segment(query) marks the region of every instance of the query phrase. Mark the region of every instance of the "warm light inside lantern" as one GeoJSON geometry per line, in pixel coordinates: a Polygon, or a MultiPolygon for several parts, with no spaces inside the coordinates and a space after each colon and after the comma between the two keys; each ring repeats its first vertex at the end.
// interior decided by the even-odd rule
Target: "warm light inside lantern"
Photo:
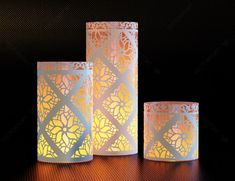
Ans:
{"type": "Polygon", "coordinates": [[[87,61],[94,62],[94,117],[93,128],[94,154],[103,155],[124,155],[137,153],[137,81],[138,35],[138,24],[131,22],[90,22],[86,24],[87,30],[87,57],[87,61]]]}
{"type": "Polygon", "coordinates": [[[93,118],[92,112],[93,100],[93,89],[92,84],[93,80],[92,75],[92,64],[84,62],[38,62],[38,86],[37,90],[38,124],[38,160],[48,162],[79,162],[91,160],[93,152],[91,130],[91,126],[93,118]]]}
{"type": "Polygon", "coordinates": [[[163,161],[180,161],[193,160],[198,158],[198,103],[190,102],[148,102],[144,104],[144,157],[147,159],[163,161]]]}

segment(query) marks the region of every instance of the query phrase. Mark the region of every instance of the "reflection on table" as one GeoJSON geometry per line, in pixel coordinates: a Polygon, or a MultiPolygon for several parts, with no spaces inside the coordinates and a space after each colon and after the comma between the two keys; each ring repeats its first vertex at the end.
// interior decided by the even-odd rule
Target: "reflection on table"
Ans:
{"type": "Polygon", "coordinates": [[[136,155],[131,156],[113,157],[108,157],[94,156],[94,160],[90,162],[73,164],[57,164],[37,162],[22,175],[22,179],[27,180],[57,180],[55,181],[64,180],[112,180],[154,180],[203,180],[203,175],[200,166],[200,162],[197,160],[189,162],[158,162],[147,160],[140,158],[136,155]]]}

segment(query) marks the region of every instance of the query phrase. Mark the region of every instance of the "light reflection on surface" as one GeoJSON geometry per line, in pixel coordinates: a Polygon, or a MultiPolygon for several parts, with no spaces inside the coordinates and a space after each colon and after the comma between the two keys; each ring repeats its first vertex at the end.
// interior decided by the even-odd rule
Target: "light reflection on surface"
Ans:
{"type": "Polygon", "coordinates": [[[167,162],[159,162],[140,159],[137,155],[132,156],[114,157],[106,157],[94,156],[94,160],[91,162],[72,164],[56,164],[37,162],[30,168],[27,171],[23,176],[23,180],[203,180],[202,170],[198,160],[189,162],[175,162],[171,163],[167,162]]]}

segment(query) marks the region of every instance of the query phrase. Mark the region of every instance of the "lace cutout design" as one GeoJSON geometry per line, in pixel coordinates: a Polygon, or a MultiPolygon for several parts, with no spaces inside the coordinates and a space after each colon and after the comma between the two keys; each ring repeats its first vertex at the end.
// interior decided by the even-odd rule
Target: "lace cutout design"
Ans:
{"type": "Polygon", "coordinates": [[[124,151],[128,151],[132,149],[132,146],[126,138],[125,136],[121,135],[108,149],[108,151],[117,152],[124,151]]]}
{"type": "Polygon", "coordinates": [[[38,116],[40,121],[44,121],[44,120],[51,109],[53,109],[55,105],[59,102],[59,99],[52,89],[50,88],[44,79],[43,76],[39,76],[38,79],[37,97],[37,102],[38,116]]]}
{"type": "Polygon", "coordinates": [[[41,156],[49,158],[56,158],[57,156],[57,155],[52,149],[43,136],[44,135],[40,135],[38,142],[37,151],[38,149],[38,156],[41,156]]]}
{"type": "Polygon", "coordinates": [[[92,151],[93,146],[92,145],[92,141],[90,135],[87,135],[87,136],[84,140],[83,144],[79,147],[79,149],[75,151],[75,152],[72,156],[72,158],[82,158],[93,154],[93,149],[92,151]]]}
{"type": "Polygon", "coordinates": [[[63,106],[56,114],[49,123],[46,127],[46,131],[52,139],[62,152],[66,154],[70,149],[79,138],[84,131],[85,129],[83,125],[80,121],[67,106],[63,106]]]}
{"type": "Polygon", "coordinates": [[[61,92],[62,94],[66,96],[72,89],[76,83],[80,78],[79,76],[75,75],[68,75],[56,74],[52,74],[54,75],[49,75],[49,78],[56,86],[61,92]]]}
{"type": "Polygon", "coordinates": [[[188,102],[149,102],[144,104],[144,158],[154,160],[175,161],[182,161],[193,160],[198,158],[198,103],[188,102]]]}
{"type": "Polygon", "coordinates": [[[133,122],[130,123],[127,128],[128,133],[132,136],[135,142],[137,143],[138,139],[138,133],[137,132],[138,128],[137,117],[136,117],[133,122]]]}
{"type": "MultiPolygon", "coordinates": [[[[103,155],[118,155],[133,154],[137,153],[137,132],[138,126],[137,113],[138,65],[138,24],[133,22],[91,22],[86,24],[86,33],[87,37],[86,42],[86,58],[88,62],[94,62],[94,94],[95,102],[94,100],[95,115],[94,115],[96,131],[94,137],[94,154],[103,155]],[[115,141],[122,143],[116,138],[125,139],[130,145],[124,149],[110,147],[115,141]],[[104,129],[100,129],[99,126],[103,127],[105,123],[104,129]]],[[[117,147],[119,143],[114,146],[117,147]]]]}
{"type": "Polygon", "coordinates": [[[133,101],[132,101],[130,93],[126,88],[124,84],[121,84],[119,88],[114,91],[103,103],[104,108],[122,125],[126,122],[129,116],[133,109],[133,101]]]}
{"type": "Polygon", "coordinates": [[[104,54],[109,61],[121,72],[123,73],[131,64],[133,59],[136,57],[137,51],[136,53],[136,48],[132,44],[130,40],[126,35],[125,33],[121,32],[117,38],[112,40],[110,45],[105,48],[104,49],[104,54]]]}
{"type": "Polygon", "coordinates": [[[148,157],[153,158],[157,158],[155,157],[162,159],[172,159],[175,157],[158,141],[157,141],[148,152],[147,155],[148,157]]]}
{"type": "Polygon", "coordinates": [[[179,120],[176,124],[172,126],[172,128],[167,131],[163,136],[164,139],[175,148],[175,150],[179,152],[183,157],[186,157],[190,151],[193,143],[194,129],[192,123],[184,116],[183,121],[179,120]]]}
{"type": "Polygon", "coordinates": [[[103,115],[101,111],[97,109],[94,114],[94,118],[92,130],[93,136],[94,147],[97,151],[98,150],[115,134],[118,130],[115,126],[116,125],[113,125],[111,121],[110,121],[103,115]]]}
{"type": "Polygon", "coordinates": [[[115,74],[113,74],[111,70],[99,59],[97,59],[94,64],[94,80],[95,78],[94,85],[94,95],[96,98],[100,98],[104,93],[117,79],[115,74]]]}
{"type": "Polygon", "coordinates": [[[93,75],[92,77],[93,64],[85,62],[38,62],[37,66],[38,74],[38,87],[37,102],[38,114],[37,131],[39,136],[38,139],[38,161],[61,163],[80,162],[92,160],[93,148],[91,141],[91,129],[93,118],[93,75]]]}

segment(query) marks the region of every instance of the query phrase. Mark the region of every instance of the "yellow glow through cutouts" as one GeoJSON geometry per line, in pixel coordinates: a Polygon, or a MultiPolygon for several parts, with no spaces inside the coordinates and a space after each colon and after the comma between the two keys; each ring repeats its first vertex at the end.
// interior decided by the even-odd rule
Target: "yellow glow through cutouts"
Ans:
{"type": "Polygon", "coordinates": [[[90,22],[86,24],[86,55],[87,61],[94,63],[94,120],[93,124],[94,154],[101,155],[125,155],[137,153],[137,131],[138,127],[137,112],[137,82],[138,72],[137,68],[138,60],[138,24],[133,22],[90,22]]]}
{"type": "Polygon", "coordinates": [[[190,102],[149,102],[144,104],[144,158],[152,160],[165,161],[182,161],[193,160],[198,159],[198,107],[199,107],[198,103],[190,102]]]}
{"type": "Polygon", "coordinates": [[[83,62],[38,62],[38,83],[37,92],[38,126],[38,161],[63,163],[78,162],[82,162],[92,160],[93,156],[93,150],[91,128],[93,117],[93,88],[92,65],[91,63],[83,62]]]}

